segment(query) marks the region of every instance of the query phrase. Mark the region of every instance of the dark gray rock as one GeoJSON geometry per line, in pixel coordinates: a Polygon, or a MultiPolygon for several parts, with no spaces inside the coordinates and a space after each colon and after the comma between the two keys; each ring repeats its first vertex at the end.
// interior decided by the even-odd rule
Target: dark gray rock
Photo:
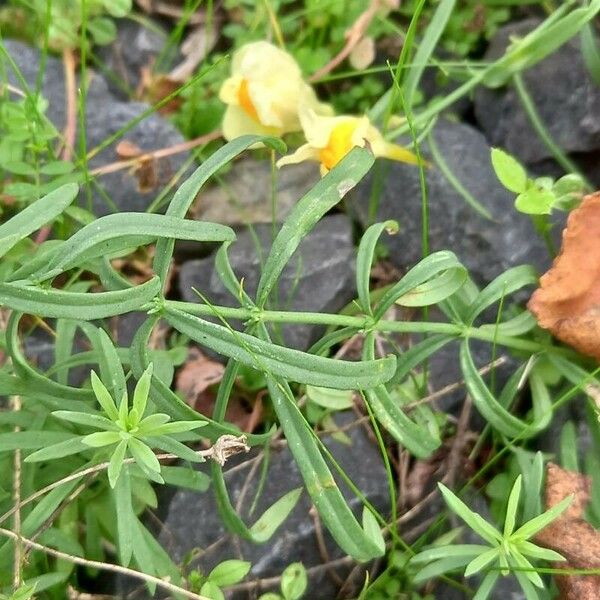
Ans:
{"type": "MultiPolygon", "coordinates": [[[[151,169],[153,175],[141,184],[136,175],[127,169],[97,177],[92,185],[93,209],[97,216],[118,211],[144,211],[158,194],[161,188],[170,180],[189,158],[189,153],[183,152],[154,162],[151,169]]],[[[90,71],[91,77],[86,98],[86,152],[91,150],[144,113],[150,107],[143,103],[134,102],[128,103],[119,101],[112,95],[104,78],[90,71]]],[[[184,141],[180,133],[167,121],[157,114],[152,113],[92,158],[87,165],[92,170],[120,159],[115,150],[120,139],[126,139],[145,151],[171,146],[184,141]]],[[[65,123],[65,87],[62,63],[49,55],[45,68],[41,91],[49,102],[47,116],[61,132],[65,123]]],[[[39,50],[18,42],[7,40],[5,45],[30,88],[34,89],[41,57],[39,50]]],[[[4,60],[9,82],[20,88],[20,82],[8,64],[4,60]]],[[[81,197],[82,205],[87,206],[85,189],[81,197]]]]}
{"type": "MultiPolygon", "coordinates": [[[[118,19],[117,23],[117,37],[111,44],[98,48],[98,55],[104,65],[107,81],[112,92],[117,96],[123,99],[132,98],[139,86],[143,69],[153,67],[158,57],[163,50],[168,39],[166,31],[155,21],[141,23],[130,19],[118,19]]],[[[170,66],[172,56],[165,56],[165,66],[170,66]]]]}
{"type": "MultiPolygon", "coordinates": [[[[467,125],[440,120],[432,131],[437,148],[454,176],[492,215],[492,219],[485,218],[473,209],[454,188],[439,169],[434,166],[426,170],[426,179],[429,210],[430,251],[452,250],[468,268],[474,280],[480,284],[489,282],[508,268],[519,264],[530,263],[541,269],[548,268],[550,261],[543,243],[535,233],[529,217],[514,210],[514,196],[505,190],[495,176],[490,163],[490,147],[481,133],[467,125]]],[[[382,185],[377,220],[396,219],[401,226],[398,235],[381,237],[389,251],[389,259],[402,270],[412,266],[421,259],[421,194],[419,172],[414,166],[401,163],[388,163],[382,185]]],[[[367,177],[351,194],[347,204],[364,226],[368,223],[368,206],[373,177],[367,177]]],[[[424,144],[423,153],[429,158],[428,146],[424,144]]]]}
{"type": "MultiPolygon", "coordinates": [[[[53,55],[47,55],[44,67],[44,71],[41,81],[41,94],[49,101],[46,115],[60,132],[64,128],[66,117],[65,84],[64,68],[61,60],[53,55]]],[[[31,92],[35,91],[41,60],[41,54],[39,49],[15,40],[3,40],[6,50],[13,60],[31,92]]],[[[88,92],[88,99],[103,98],[110,94],[106,83],[102,77],[92,77],[89,83],[88,92]]],[[[21,89],[22,85],[20,78],[5,58],[1,59],[7,82],[21,89]]]]}
{"type": "MultiPolygon", "coordinates": [[[[272,204],[272,185],[271,166],[269,161],[260,161],[250,158],[240,160],[234,164],[232,170],[223,179],[223,184],[217,184],[203,191],[195,210],[195,217],[203,220],[226,224],[233,226],[240,226],[252,223],[271,223],[273,211],[272,204]]],[[[289,165],[276,172],[276,221],[283,221],[291,211],[301,197],[309,191],[320,179],[319,173],[315,163],[305,162],[295,165],[289,165]]]]}
{"type": "MultiPolygon", "coordinates": [[[[342,215],[334,215],[323,219],[305,239],[284,270],[280,279],[278,308],[297,311],[334,312],[339,310],[355,297],[354,270],[354,251],[351,224],[348,218],[342,215]]],[[[260,264],[266,257],[270,248],[272,231],[270,225],[256,225],[254,231],[260,244],[262,259],[258,254],[255,240],[248,230],[243,231],[229,250],[229,257],[236,276],[244,281],[244,288],[251,296],[255,294],[260,274],[260,264]]],[[[191,288],[197,288],[214,305],[239,306],[238,302],[225,289],[214,268],[214,257],[185,262],[180,269],[179,290],[184,300],[198,303],[199,297],[191,288]]],[[[287,325],[273,332],[273,341],[281,341],[281,334],[285,345],[304,350],[313,342],[320,328],[307,325],[287,325]]]]}
{"type": "MultiPolygon", "coordinates": [[[[187,151],[154,161],[152,168],[154,172],[152,185],[140,184],[134,173],[127,169],[104,175],[95,181],[103,188],[105,194],[100,193],[93,185],[93,201],[94,211],[97,216],[118,211],[145,211],[161,190],[187,161],[190,155],[187,151]]],[[[104,98],[96,97],[87,101],[86,134],[88,148],[92,149],[135,119],[148,109],[148,105],[140,102],[121,102],[108,96],[104,98]]],[[[89,162],[89,168],[93,169],[118,160],[115,149],[120,139],[126,139],[136,145],[143,151],[149,151],[182,143],[184,139],[174,126],[157,114],[150,114],[120,138],[95,156],[89,162]]]]}
{"type": "MultiPolygon", "coordinates": [[[[288,564],[300,560],[307,569],[323,563],[318,547],[314,519],[309,513],[312,504],[305,490],[297,505],[284,523],[269,541],[262,545],[251,544],[227,533],[220,519],[215,499],[211,492],[202,495],[186,490],[177,490],[172,498],[162,521],[164,526],[158,539],[174,561],[179,562],[195,549],[209,549],[199,560],[189,564],[189,568],[200,568],[205,574],[221,561],[232,558],[242,558],[251,562],[253,566],[248,579],[260,579],[279,576],[288,564]]],[[[384,515],[391,509],[387,489],[385,468],[376,445],[366,434],[362,427],[357,426],[346,431],[351,439],[351,445],[344,445],[327,436],[323,440],[341,466],[370,502],[384,515]]],[[[301,476],[289,450],[285,448],[271,451],[269,459],[269,469],[264,488],[256,509],[250,517],[247,513],[255,494],[260,477],[257,471],[251,479],[242,503],[242,515],[247,523],[253,523],[265,509],[290,490],[302,486],[301,476]]],[[[309,588],[305,597],[314,600],[330,600],[336,597],[336,587],[328,577],[326,570],[322,569],[310,575],[309,588]]],[[[224,475],[234,506],[248,480],[249,469],[236,467],[224,475]]],[[[360,520],[361,504],[340,480],[340,488],[360,520]]],[[[323,527],[324,540],[332,559],[344,556],[323,527]]],[[[352,412],[335,415],[337,426],[350,425],[356,418],[352,412]]],[[[338,570],[342,577],[348,574],[351,564],[338,570]]],[[[121,590],[127,584],[120,579],[121,590]]],[[[235,598],[248,598],[245,593],[235,598]]]]}
{"type": "MultiPolygon", "coordinates": [[[[553,54],[524,73],[523,80],[542,121],[557,144],[565,151],[578,153],[594,151],[600,149],[600,89],[590,76],[583,61],[577,35],[553,54]]],[[[497,89],[479,88],[475,95],[475,110],[476,116],[491,144],[505,149],[527,163],[535,163],[551,155],[533,129],[514,88],[510,85],[497,89]]],[[[512,37],[522,37],[541,23],[535,18],[503,26],[493,39],[485,56],[486,60],[494,60],[503,54],[512,37]]]]}

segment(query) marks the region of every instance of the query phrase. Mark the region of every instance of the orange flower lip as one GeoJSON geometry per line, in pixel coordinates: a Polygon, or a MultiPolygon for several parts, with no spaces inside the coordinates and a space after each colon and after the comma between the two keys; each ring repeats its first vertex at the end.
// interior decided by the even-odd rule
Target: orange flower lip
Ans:
{"type": "Polygon", "coordinates": [[[238,92],[238,98],[240,105],[247,115],[255,121],[261,123],[256,109],[250,97],[248,87],[248,83],[247,79],[242,79],[238,92]]]}
{"type": "Polygon", "coordinates": [[[352,137],[357,125],[353,122],[346,123],[341,123],[334,128],[331,133],[326,147],[319,151],[319,160],[329,171],[353,148],[352,137]]]}

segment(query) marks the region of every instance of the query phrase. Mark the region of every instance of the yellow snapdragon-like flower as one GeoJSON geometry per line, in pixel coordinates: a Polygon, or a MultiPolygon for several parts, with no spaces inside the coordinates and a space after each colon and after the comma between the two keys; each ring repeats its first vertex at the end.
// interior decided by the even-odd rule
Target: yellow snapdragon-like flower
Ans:
{"type": "Polygon", "coordinates": [[[342,116],[320,116],[312,110],[302,108],[300,116],[301,124],[308,143],[301,146],[292,154],[281,159],[277,163],[278,167],[301,162],[307,160],[314,160],[320,162],[321,174],[324,175],[336,165],[352,148],[357,146],[364,147],[367,143],[374,155],[412,164],[418,164],[418,157],[410,151],[398,145],[386,141],[378,130],[370,122],[368,117],[342,116]]]}
{"type": "Polygon", "coordinates": [[[267,42],[261,41],[247,44],[234,53],[232,60],[232,74],[223,84],[218,95],[227,106],[222,125],[224,138],[230,140],[245,134],[252,134],[280,136],[289,132],[300,131],[299,106],[307,107],[319,114],[332,114],[332,108],[319,102],[313,89],[304,81],[299,67],[291,55],[267,42]]]}

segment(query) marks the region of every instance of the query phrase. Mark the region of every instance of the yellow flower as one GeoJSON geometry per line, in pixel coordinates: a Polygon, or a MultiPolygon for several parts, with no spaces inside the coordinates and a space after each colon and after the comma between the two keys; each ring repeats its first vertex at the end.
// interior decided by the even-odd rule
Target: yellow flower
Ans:
{"type": "Polygon", "coordinates": [[[398,145],[386,141],[381,134],[370,122],[367,116],[359,117],[345,115],[332,117],[318,115],[311,109],[303,110],[300,115],[300,119],[307,143],[301,146],[292,154],[281,159],[277,163],[278,167],[301,162],[307,160],[314,160],[320,162],[322,176],[332,169],[353,147],[368,145],[375,156],[418,165],[418,159],[412,152],[398,145]]]}
{"type": "Polygon", "coordinates": [[[227,106],[222,125],[224,137],[229,140],[245,134],[275,135],[279,136],[289,132],[300,131],[299,106],[306,106],[320,114],[332,114],[331,108],[319,102],[313,89],[303,79],[299,66],[289,54],[267,42],[261,41],[244,45],[233,55],[231,76],[223,83],[218,96],[227,106]]]}

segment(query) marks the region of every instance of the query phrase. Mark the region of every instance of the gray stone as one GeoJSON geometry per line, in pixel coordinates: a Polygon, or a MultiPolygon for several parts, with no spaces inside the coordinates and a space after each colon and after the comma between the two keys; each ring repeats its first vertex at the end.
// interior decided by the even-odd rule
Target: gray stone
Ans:
{"type": "MultiPolygon", "coordinates": [[[[231,225],[243,225],[251,223],[268,223],[272,222],[271,183],[271,167],[269,161],[258,161],[251,159],[244,159],[235,163],[231,171],[223,179],[222,184],[213,186],[202,192],[195,208],[195,217],[203,220],[231,225]]],[[[306,162],[295,165],[290,165],[276,172],[277,182],[276,192],[277,200],[276,221],[283,221],[301,197],[313,187],[320,177],[316,164],[306,162]]]]}
{"type": "MultiPolygon", "coordinates": [[[[60,132],[64,128],[66,117],[65,83],[64,68],[61,60],[52,55],[47,55],[41,82],[41,93],[49,102],[46,115],[60,132]]],[[[2,40],[6,50],[13,60],[31,92],[35,92],[37,79],[41,61],[41,54],[39,49],[15,40],[2,40]]],[[[88,99],[104,98],[109,94],[108,87],[104,79],[100,77],[91,77],[88,88],[88,99]]],[[[22,89],[22,82],[6,59],[2,59],[7,81],[18,88],[22,89]]]]}
{"type": "MultiPolygon", "coordinates": [[[[435,165],[426,170],[426,178],[429,213],[430,251],[452,250],[468,268],[474,280],[479,284],[487,283],[510,267],[528,262],[543,270],[551,264],[544,245],[535,233],[529,217],[514,210],[514,196],[505,190],[495,176],[490,163],[490,147],[481,133],[467,125],[440,120],[432,131],[438,149],[454,176],[492,215],[492,219],[486,218],[474,210],[454,188],[435,165]]],[[[384,164],[385,171],[376,221],[395,219],[401,224],[398,235],[381,237],[389,251],[389,258],[396,266],[405,269],[413,266],[422,257],[421,240],[421,192],[419,170],[413,166],[401,163],[384,164]]],[[[347,204],[365,227],[368,222],[368,206],[373,179],[369,175],[351,194],[347,204]]],[[[423,144],[424,156],[429,157],[428,146],[423,144]]]]}
{"type": "MultiPolygon", "coordinates": [[[[585,66],[581,53],[579,38],[575,36],[558,50],[523,74],[523,79],[541,120],[556,143],[567,152],[584,153],[600,149],[600,87],[594,82],[585,66]]],[[[476,116],[491,144],[505,149],[527,163],[534,163],[552,155],[536,134],[513,86],[509,85],[498,89],[479,88],[475,95],[475,110],[476,116]]],[[[541,23],[536,18],[503,26],[493,39],[485,56],[486,60],[494,60],[503,54],[512,37],[522,37],[541,23]]]]}
{"type": "MultiPolygon", "coordinates": [[[[355,297],[354,270],[355,249],[353,245],[351,224],[348,218],[341,214],[323,218],[305,239],[284,270],[280,279],[278,305],[280,309],[319,312],[337,312],[355,297]]],[[[239,306],[238,302],[225,289],[214,268],[214,257],[185,262],[180,269],[179,290],[184,300],[198,303],[199,297],[191,288],[197,288],[214,305],[239,306]]],[[[255,293],[260,275],[260,264],[266,257],[270,248],[272,231],[270,225],[256,225],[254,231],[260,244],[262,258],[257,254],[255,240],[249,231],[243,231],[229,250],[229,257],[236,276],[244,281],[244,288],[252,297],[255,293]]],[[[276,329],[273,336],[274,341],[280,341],[282,333],[285,345],[305,350],[315,339],[321,328],[307,325],[287,325],[281,328],[281,335],[276,329]]]]}
{"type": "MultiPolygon", "coordinates": [[[[199,568],[205,573],[223,560],[242,557],[253,564],[248,580],[279,576],[288,564],[300,560],[307,569],[323,563],[318,547],[314,519],[309,513],[312,504],[305,490],[299,502],[285,522],[269,541],[259,546],[239,539],[227,533],[221,521],[214,495],[209,492],[202,495],[186,490],[177,490],[171,500],[165,515],[159,540],[174,561],[179,562],[196,548],[207,549],[226,536],[224,542],[214,546],[189,568],[199,568]]],[[[366,434],[362,427],[358,426],[346,431],[351,439],[351,445],[344,445],[327,436],[323,440],[343,469],[372,504],[385,515],[390,509],[385,468],[376,445],[366,434]]],[[[269,469],[256,511],[248,517],[248,510],[254,497],[260,477],[257,471],[251,479],[242,502],[242,516],[247,523],[253,523],[263,511],[291,489],[302,486],[302,478],[289,450],[285,448],[270,451],[269,469]]],[[[310,575],[309,588],[305,597],[314,600],[330,600],[336,597],[336,587],[329,578],[324,568],[310,575]]],[[[234,506],[247,482],[249,469],[238,467],[224,474],[234,506]]],[[[361,504],[340,480],[340,488],[360,520],[361,504]]],[[[323,534],[331,559],[342,557],[342,553],[324,527],[323,534]]],[[[335,419],[338,426],[350,425],[357,417],[349,412],[336,415],[335,419]]],[[[347,575],[351,566],[338,570],[342,577],[347,575]]],[[[248,598],[245,594],[234,597],[248,598]]]]}
{"type": "MultiPolygon", "coordinates": [[[[111,90],[115,95],[123,99],[131,98],[135,93],[140,83],[143,69],[151,69],[164,48],[168,38],[166,31],[156,22],[146,20],[142,23],[129,19],[120,19],[116,21],[117,27],[117,37],[111,44],[98,48],[98,55],[104,66],[108,83],[111,90]]],[[[165,60],[165,66],[169,67],[171,62],[166,55],[165,60]]]]}
{"type": "MultiPolygon", "coordinates": [[[[153,166],[155,180],[152,185],[140,185],[134,173],[127,169],[97,177],[92,187],[94,212],[98,216],[121,210],[145,211],[160,190],[184,164],[189,158],[188,151],[155,161],[153,166]]],[[[135,119],[150,107],[146,104],[135,102],[128,103],[119,101],[112,95],[104,78],[90,70],[91,77],[86,98],[86,148],[88,152],[135,119]]],[[[148,151],[181,143],[184,139],[174,126],[157,114],[152,113],[89,161],[88,166],[92,170],[120,159],[115,150],[120,140],[125,138],[144,151],[148,151]]],[[[64,128],[66,111],[64,75],[62,63],[49,55],[45,68],[41,91],[49,103],[47,115],[60,132],[64,128]]],[[[41,57],[39,50],[18,42],[7,40],[5,45],[30,88],[34,89],[41,57]]],[[[5,62],[9,82],[20,88],[20,81],[5,62]]],[[[84,189],[81,196],[81,204],[86,206],[86,194],[84,189]]]]}
{"type": "MultiPolygon", "coordinates": [[[[145,211],[162,189],[186,162],[189,158],[189,152],[183,152],[154,161],[155,182],[150,186],[141,185],[135,175],[128,168],[99,177],[96,181],[104,190],[111,202],[106,201],[103,195],[93,186],[93,201],[94,211],[97,216],[118,211],[145,211]]],[[[86,134],[88,148],[92,149],[135,119],[150,107],[143,102],[123,102],[107,97],[89,99],[87,103],[86,134]]],[[[89,162],[90,169],[100,167],[119,159],[114,149],[122,138],[133,143],[143,151],[149,151],[172,146],[182,143],[184,139],[174,126],[160,116],[153,113],[145,118],[120,138],[95,156],[89,162]]]]}

